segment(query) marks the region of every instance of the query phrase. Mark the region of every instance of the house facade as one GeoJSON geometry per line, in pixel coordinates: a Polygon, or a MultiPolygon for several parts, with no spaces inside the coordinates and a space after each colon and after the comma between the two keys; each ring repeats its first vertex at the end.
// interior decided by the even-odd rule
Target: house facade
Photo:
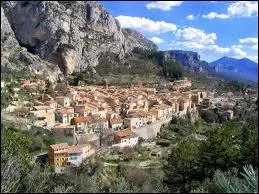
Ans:
{"type": "Polygon", "coordinates": [[[114,139],[117,144],[121,147],[129,146],[130,147],[135,147],[133,146],[137,145],[138,141],[138,136],[130,130],[128,129],[125,130],[117,132],[114,133],[114,139]]]}

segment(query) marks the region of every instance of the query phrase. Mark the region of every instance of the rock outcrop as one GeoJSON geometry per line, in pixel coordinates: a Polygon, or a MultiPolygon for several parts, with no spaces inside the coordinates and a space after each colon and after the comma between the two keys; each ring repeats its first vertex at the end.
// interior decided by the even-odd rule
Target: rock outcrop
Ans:
{"type": "Polygon", "coordinates": [[[125,30],[121,29],[119,22],[115,19],[96,1],[22,1],[16,2],[2,2],[2,6],[11,25],[15,35],[21,46],[25,47],[33,54],[37,54],[40,58],[48,61],[58,66],[63,73],[70,74],[74,71],[79,71],[85,69],[89,66],[97,66],[99,63],[99,57],[105,53],[113,53],[117,58],[121,60],[136,47],[144,49],[156,49],[157,46],[140,34],[132,30],[125,30]]]}
{"type": "Polygon", "coordinates": [[[191,69],[195,71],[196,72],[207,72],[212,71],[212,68],[209,67],[207,62],[205,61],[201,61],[200,59],[200,55],[196,52],[191,51],[175,50],[170,50],[165,52],[171,55],[170,56],[176,59],[180,64],[189,69],[191,69]]]}
{"type": "Polygon", "coordinates": [[[122,31],[125,37],[126,41],[125,52],[129,52],[135,47],[142,48],[150,50],[157,50],[157,46],[151,41],[145,38],[143,35],[136,31],[132,29],[126,28],[127,29],[122,29],[122,31]]]}
{"type": "Polygon", "coordinates": [[[1,6],[1,73],[12,74],[15,72],[22,72],[25,74],[30,73],[34,75],[38,75],[44,79],[52,81],[56,81],[57,79],[62,78],[61,72],[58,67],[54,66],[54,65],[42,60],[39,57],[28,52],[26,48],[20,46],[14,34],[4,13],[4,11],[1,6]]]}

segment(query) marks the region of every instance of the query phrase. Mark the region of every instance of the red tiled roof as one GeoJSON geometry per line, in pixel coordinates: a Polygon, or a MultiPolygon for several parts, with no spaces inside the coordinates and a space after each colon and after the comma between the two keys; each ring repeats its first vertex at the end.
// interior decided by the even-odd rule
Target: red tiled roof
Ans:
{"type": "Polygon", "coordinates": [[[69,146],[68,151],[68,153],[82,153],[82,146],[78,145],[73,145],[75,146],[69,146]]]}
{"type": "Polygon", "coordinates": [[[68,148],[68,144],[66,143],[60,143],[62,144],[58,144],[50,145],[51,148],[55,150],[58,149],[67,149],[68,148]]]}
{"type": "Polygon", "coordinates": [[[137,135],[130,130],[128,129],[124,129],[126,130],[119,131],[114,133],[114,136],[116,136],[120,138],[131,137],[136,137],[137,135]]]}
{"type": "Polygon", "coordinates": [[[76,123],[81,123],[82,122],[86,123],[90,120],[86,117],[74,117],[75,124],[76,123]]]}

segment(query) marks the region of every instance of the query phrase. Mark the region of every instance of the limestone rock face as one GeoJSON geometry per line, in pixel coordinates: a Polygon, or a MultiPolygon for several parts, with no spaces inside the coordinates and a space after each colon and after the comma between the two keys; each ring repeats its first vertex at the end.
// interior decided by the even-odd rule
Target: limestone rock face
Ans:
{"type": "Polygon", "coordinates": [[[16,2],[3,2],[2,6],[11,25],[15,35],[20,44],[28,49],[29,52],[39,55],[40,58],[48,61],[58,66],[63,73],[70,74],[74,71],[79,71],[84,69],[89,66],[94,66],[98,65],[100,55],[107,52],[116,54],[119,59],[123,59],[127,53],[131,52],[134,47],[140,47],[146,49],[152,49],[157,48],[155,44],[148,40],[138,33],[130,30],[122,30],[118,21],[111,16],[97,1],[22,1],[16,2]]]}
{"type": "Polygon", "coordinates": [[[130,52],[133,48],[138,47],[138,48],[142,48],[150,50],[157,50],[157,46],[151,41],[145,38],[143,35],[136,31],[132,29],[122,29],[122,31],[126,39],[125,51],[128,52],[130,52]]]}
{"type": "MultiPolygon", "coordinates": [[[[61,72],[58,67],[45,61],[44,61],[37,56],[32,54],[28,52],[26,48],[20,46],[5,15],[3,8],[1,6],[1,73],[11,74],[15,71],[24,72],[25,74],[28,72],[41,77],[46,80],[49,80],[53,82],[62,77],[61,72]]],[[[7,2],[11,5],[14,3],[7,2]]]]}
{"type": "Polygon", "coordinates": [[[175,50],[170,50],[165,52],[170,55],[170,56],[174,58],[182,65],[187,68],[195,71],[196,72],[208,72],[212,71],[212,67],[211,69],[206,61],[204,61],[200,60],[200,55],[196,52],[191,51],[175,50]]]}
{"type": "Polygon", "coordinates": [[[5,15],[4,12],[3,8],[1,6],[1,48],[11,49],[10,50],[10,52],[12,52],[11,48],[18,48],[19,46],[19,44],[15,37],[15,36],[5,15]]]}

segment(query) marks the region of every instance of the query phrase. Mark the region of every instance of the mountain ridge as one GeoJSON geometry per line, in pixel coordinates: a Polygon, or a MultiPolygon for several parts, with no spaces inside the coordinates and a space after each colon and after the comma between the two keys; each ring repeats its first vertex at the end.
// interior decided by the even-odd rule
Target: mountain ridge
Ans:
{"type": "Polygon", "coordinates": [[[231,57],[224,56],[224,57],[210,63],[209,64],[210,67],[214,68],[214,69],[217,73],[222,74],[229,77],[237,79],[242,79],[252,81],[258,81],[258,64],[251,60],[247,58],[238,59],[231,57]]]}

